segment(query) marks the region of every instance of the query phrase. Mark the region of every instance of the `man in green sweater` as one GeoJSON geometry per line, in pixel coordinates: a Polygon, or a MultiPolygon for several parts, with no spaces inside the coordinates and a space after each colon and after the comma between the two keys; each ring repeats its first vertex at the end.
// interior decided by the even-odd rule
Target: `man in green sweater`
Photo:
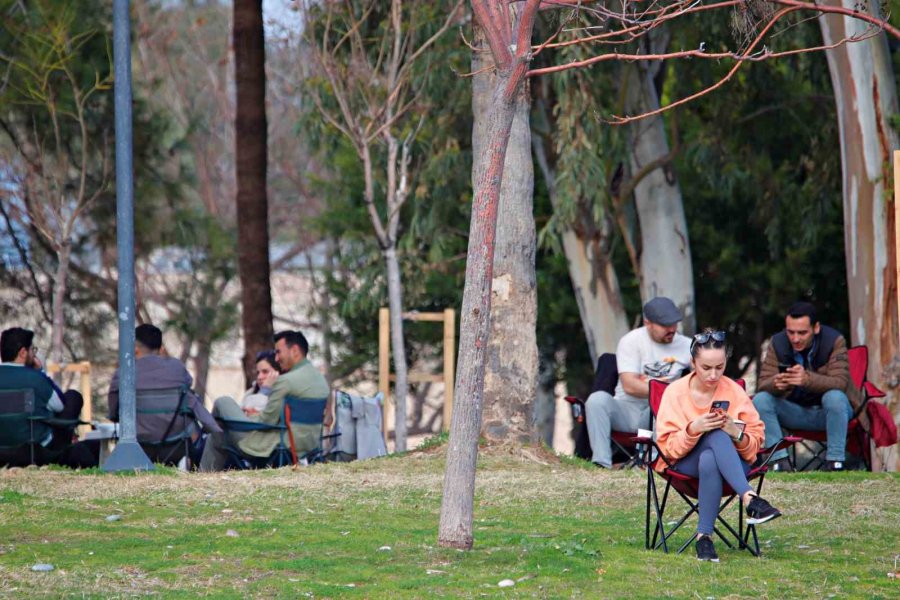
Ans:
{"type": "MultiPolygon", "coordinates": [[[[329,401],[322,417],[324,422],[331,409],[329,385],[322,374],[307,359],[309,348],[308,342],[301,332],[287,330],[274,335],[276,358],[283,372],[275,381],[266,405],[258,415],[252,418],[247,416],[233,398],[223,397],[216,400],[212,416],[230,421],[257,422],[275,425],[283,423],[284,401],[287,396],[309,402],[329,401]]],[[[227,456],[225,449],[226,444],[231,444],[249,457],[268,458],[282,440],[282,432],[275,430],[258,431],[213,433],[208,437],[200,464],[201,471],[218,471],[225,467],[227,456]]],[[[298,456],[318,446],[322,423],[310,424],[291,423],[291,427],[298,456]]],[[[287,443],[287,437],[285,433],[283,442],[287,443]]]]}

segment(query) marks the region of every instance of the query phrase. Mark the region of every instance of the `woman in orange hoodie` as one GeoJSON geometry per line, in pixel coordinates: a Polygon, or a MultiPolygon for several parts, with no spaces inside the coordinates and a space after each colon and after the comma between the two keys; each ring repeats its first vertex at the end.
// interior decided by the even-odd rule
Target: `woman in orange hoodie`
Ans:
{"type": "Polygon", "coordinates": [[[696,547],[698,559],[719,562],[711,537],[719,507],[724,481],[739,495],[748,515],[748,524],[759,524],[778,517],[781,513],[753,491],[746,477],[765,439],[764,426],[751,400],[739,384],[723,375],[730,349],[726,344],[724,331],[707,329],[702,333],[695,335],[691,343],[692,372],[668,386],[662,398],[656,423],[657,442],[662,452],[674,465],[674,470],[699,479],[699,517],[696,547]],[[726,410],[712,408],[713,401],[729,401],[726,410]]]}

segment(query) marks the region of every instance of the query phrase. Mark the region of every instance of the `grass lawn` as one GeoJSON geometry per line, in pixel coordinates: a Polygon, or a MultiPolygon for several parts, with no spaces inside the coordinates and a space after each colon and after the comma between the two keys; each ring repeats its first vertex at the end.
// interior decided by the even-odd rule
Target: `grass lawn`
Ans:
{"type": "Polygon", "coordinates": [[[763,556],[760,560],[717,543],[721,564],[699,563],[691,550],[679,555],[643,550],[644,472],[605,472],[533,451],[490,450],[481,454],[476,502],[475,550],[463,552],[436,547],[442,481],[443,453],[439,450],[357,463],[318,465],[310,468],[202,475],[163,469],[140,475],[112,475],[36,468],[0,470],[0,597],[127,597],[140,595],[287,598],[520,598],[900,598],[900,579],[887,576],[900,568],[900,478],[895,474],[849,473],[782,474],[768,478],[764,494],[785,512],[785,517],[759,527],[763,556]],[[52,572],[34,572],[33,564],[52,563],[52,572]],[[497,587],[504,578],[516,581],[513,587],[497,587]]]}

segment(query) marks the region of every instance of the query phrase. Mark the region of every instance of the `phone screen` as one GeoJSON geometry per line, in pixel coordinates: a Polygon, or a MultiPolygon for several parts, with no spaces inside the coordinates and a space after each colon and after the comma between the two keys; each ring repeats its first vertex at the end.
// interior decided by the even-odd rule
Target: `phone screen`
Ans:
{"type": "Polygon", "coordinates": [[[713,400],[710,410],[712,412],[717,410],[721,410],[727,412],[730,402],[726,400],[713,400]]]}

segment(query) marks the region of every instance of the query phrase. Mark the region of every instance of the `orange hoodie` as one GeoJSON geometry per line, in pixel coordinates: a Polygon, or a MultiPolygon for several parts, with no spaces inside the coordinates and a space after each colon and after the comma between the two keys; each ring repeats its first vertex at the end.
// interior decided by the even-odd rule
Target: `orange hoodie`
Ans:
{"type": "MultiPolygon", "coordinates": [[[[710,410],[709,406],[703,407],[697,406],[691,397],[689,386],[691,377],[696,376],[692,373],[668,385],[664,393],[658,412],[656,426],[657,442],[664,455],[674,462],[690,453],[703,434],[692,435],[687,433],[687,425],[710,410]]],[[[755,461],[757,455],[764,443],[764,426],[750,398],[739,384],[727,377],[723,377],[719,380],[714,396],[714,400],[726,400],[730,402],[727,414],[734,419],[744,421],[746,425],[743,438],[736,446],[741,458],[751,463],[755,461]]],[[[662,461],[658,461],[658,467],[661,471],[666,466],[662,461]]]]}

